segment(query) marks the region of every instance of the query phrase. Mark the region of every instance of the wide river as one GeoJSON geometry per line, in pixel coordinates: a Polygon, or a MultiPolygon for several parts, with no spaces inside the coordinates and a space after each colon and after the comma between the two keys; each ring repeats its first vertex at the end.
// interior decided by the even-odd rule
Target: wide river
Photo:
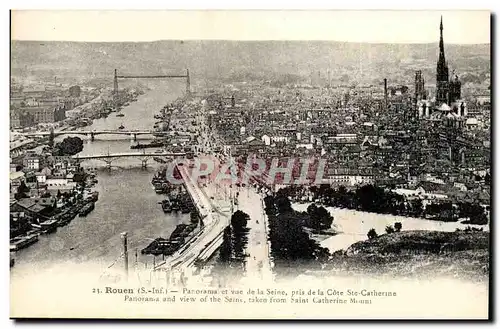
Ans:
{"type": "MultiPolygon", "coordinates": [[[[99,199],[94,210],[87,217],[77,217],[65,227],[59,227],[57,232],[47,235],[41,235],[38,243],[18,252],[15,256],[16,262],[11,271],[11,279],[15,280],[31,274],[58,272],[72,265],[85,268],[86,264],[103,275],[118,267],[123,268],[123,260],[118,260],[115,265],[111,266],[121,254],[123,249],[120,232],[128,232],[129,250],[129,263],[132,268],[136,263],[135,250],[138,249],[137,266],[142,268],[152,266],[154,261],[153,256],[141,255],[140,250],[148,244],[151,240],[160,236],[168,237],[178,223],[189,219],[189,215],[181,214],[164,214],[158,202],[162,200],[162,196],[155,193],[151,184],[151,179],[159,165],[150,160],[146,169],[142,169],[140,159],[130,158],[113,162],[113,167],[109,171],[103,162],[96,160],[84,162],[83,166],[97,167],[98,183],[95,188],[99,193],[99,199]]],[[[124,117],[116,117],[113,112],[108,118],[95,120],[90,129],[115,129],[122,124],[128,129],[152,129],[155,121],[153,117],[164,105],[182,96],[185,87],[180,83],[159,82],[148,86],[152,89],[122,110],[124,117]]],[[[130,137],[104,136],[97,136],[95,141],[86,140],[82,154],[100,154],[110,152],[121,152],[130,151],[130,137]]]]}
{"type": "MultiPolygon", "coordinates": [[[[338,234],[321,241],[321,246],[327,248],[332,252],[338,250],[347,248],[354,243],[368,239],[367,234],[370,229],[374,228],[379,235],[385,233],[385,226],[394,226],[394,223],[399,222],[402,224],[402,230],[425,230],[454,232],[457,228],[464,229],[468,226],[481,228],[485,231],[489,231],[489,225],[469,225],[458,222],[446,222],[430,220],[419,218],[396,216],[388,214],[380,214],[340,208],[326,207],[326,208],[334,218],[332,226],[338,234]]],[[[294,210],[301,211],[306,211],[310,203],[300,204],[296,203],[292,205],[294,210]]]]}

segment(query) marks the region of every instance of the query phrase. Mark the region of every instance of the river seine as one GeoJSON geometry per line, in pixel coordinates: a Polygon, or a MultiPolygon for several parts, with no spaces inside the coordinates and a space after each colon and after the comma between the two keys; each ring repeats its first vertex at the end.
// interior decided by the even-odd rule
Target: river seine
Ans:
{"type": "MultiPolygon", "coordinates": [[[[11,270],[11,280],[40,272],[57,271],[62,267],[72,264],[85,267],[86,262],[104,275],[108,271],[123,266],[123,259],[118,259],[123,251],[120,232],[128,232],[130,267],[137,266],[143,268],[152,266],[153,262],[160,262],[151,255],[141,255],[140,250],[148,244],[151,240],[160,236],[168,237],[178,223],[189,220],[189,215],[181,214],[164,214],[158,202],[164,198],[155,193],[151,184],[151,178],[159,166],[150,160],[146,169],[142,169],[140,159],[131,158],[117,160],[109,171],[104,163],[97,160],[83,162],[83,166],[96,168],[98,183],[95,188],[99,193],[99,199],[94,210],[87,217],[77,217],[65,227],[59,227],[57,232],[47,235],[41,235],[38,243],[18,252],[15,256],[15,265],[11,270]],[[138,255],[136,264],[136,249],[138,255]]],[[[122,110],[124,117],[116,117],[114,112],[107,118],[95,120],[92,126],[84,129],[116,129],[122,124],[128,129],[152,129],[155,121],[153,117],[164,105],[182,96],[185,87],[182,83],[170,82],[156,82],[148,86],[152,89],[122,110]]],[[[130,152],[130,137],[98,136],[94,141],[86,140],[82,154],[100,154],[110,152],[130,152]]]]}

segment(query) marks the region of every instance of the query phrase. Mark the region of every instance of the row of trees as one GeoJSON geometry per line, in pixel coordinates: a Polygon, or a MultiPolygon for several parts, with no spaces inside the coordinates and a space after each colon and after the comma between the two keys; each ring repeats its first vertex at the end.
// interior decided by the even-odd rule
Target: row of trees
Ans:
{"type": "MultiPolygon", "coordinates": [[[[269,220],[269,237],[271,244],[271,255],[274,261],[276,270],[285,270],[286,268],[296,270],[298,263],[308,263],[327,260],[329,256],[328,250],[319,246],[316,242],[309,237],[308,233],[304,231],[303,227],[314,222],[307,213],[297,212],[292,209],[290,201],[287,196],[277,193],[277,196],[268,196],[264,199],[265,205],[265,210],[269,220]]],[[[317,209],[312,208],[311,211],[317,213],[317,209]]],[[[313,224],[319,227],[323,227],[319,224],[313,224]]]]}
{"type": "Polygon", "coordinates": [[[248,241],[248,232],[247,223],[250,219],[249,215],[239,210],[232,215],[230,226],[229,224],[223,232],[223,242],[220,248],[219,257],[219,262],[228,267],[235,269],[241,274],[243,271],[240,272],[239,269],[244,270],[245,260],[247,256],[245,251],[248,241]]]}
{"type": "Polygon", "coordinates": [[[485,211],[482,206],[476,203],[466,202],[461,202],[454,204],[450,202],[431,203],[424,208],[422,200],[418,199],[412,200],[408,200],[403,196],[376,186],[370,185],[359,186],[354,190],[347,190],[343,185],[334,190],[329,184],[323,184],[318,187],[314,186],[310,188],[315,199],[328,206],[340,207],[370,212],[405,216],[433,218],[445,221],[455,221],[461,218],[469,218],[471,224],[487,224],[488,220],[485,211]]]}
{"type": "MultiPolygon", "coordinates": [[[[402,224],[400,222],[396,222],[393,227],[390,225],[386,226],[385,231],[387,234],[391,234],[396,232],[400,232],[402,228],[402,224]]],[[[373,239],[378,237],[378,234],[374,228],[372,228],[368,231],[367,235],[368,239],[372,240],[373,239]]]]}

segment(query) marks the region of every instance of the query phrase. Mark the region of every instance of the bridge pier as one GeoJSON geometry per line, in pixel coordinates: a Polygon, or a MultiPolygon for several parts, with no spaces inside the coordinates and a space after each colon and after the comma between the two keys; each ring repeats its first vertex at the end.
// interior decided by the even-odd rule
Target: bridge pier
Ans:
{"type": "Polygon", "coordinates": [[[135,142],[136,140],[137,142],[137,134],[133,133],[135,134],[130,134],[131,140],[135,142]]]}
{"type": "Polygon", "coordinates": [[[111,165],[113,160],[107,159],[103,159],[103,160],[106,164],[107,169],[111,170],[111,165]]]}
{"type": "Polygon", "coordinates": [[[95,135],[92,131],[90,134],[90,140],[93,141],[95,140],[95,135]]]}
{"type": "Polygon", "coordinates": [[[149,158],[145,158],[141,160],[141,167],[145,169],[146,167],[147,169],[147,162],[149,158]]]}

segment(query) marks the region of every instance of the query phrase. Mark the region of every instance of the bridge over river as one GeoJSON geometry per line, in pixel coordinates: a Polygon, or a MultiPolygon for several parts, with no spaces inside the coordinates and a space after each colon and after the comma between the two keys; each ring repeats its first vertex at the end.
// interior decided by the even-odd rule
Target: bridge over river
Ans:
{"type": "Polygon", "coordinates": [[[105,161],[108,167],[111,167],[111,163],[115,160],[121,158],[140,158],[142,163],[142,167],[146,167],[148,160],[154,157],[167,158],[177,158],[186,156],[186,152],[170,152],[166,151],[156,152],[142,152],[122,152],[116,153],[94,154],[90,154],[82,155],[78,154],[71,157],[79,161],[90,160],[95,159],[105,161]]]}
{"type": "Polygon", "coordinates": [[[73,130],[71,131],[55,131],[51,132],[49,131],[37,132],[21,133],[22,136],[29,138],[35,138],[48,137],[52,132],[54,136],[75,135],[79,135],[90,136],[91,141],[95,140],[95,136],[100,135],[121,135],[130,136],[132,140],[136,140],[137,136],[141,135],[160,136],[168,134],[151,130],[73,130]]]}

